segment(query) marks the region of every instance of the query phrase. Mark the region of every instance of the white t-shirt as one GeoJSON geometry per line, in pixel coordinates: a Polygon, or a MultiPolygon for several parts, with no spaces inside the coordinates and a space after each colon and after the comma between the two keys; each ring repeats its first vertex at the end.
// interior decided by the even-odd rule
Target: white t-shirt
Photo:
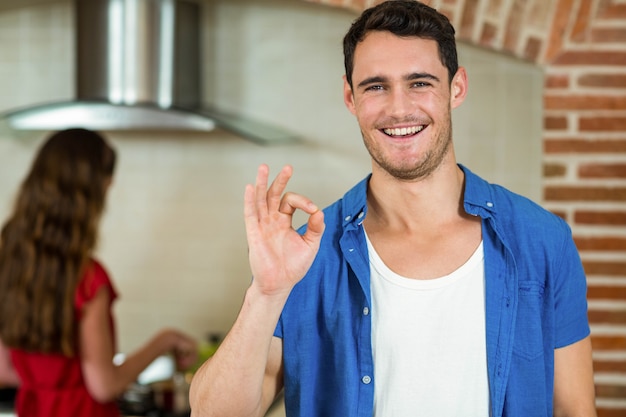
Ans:
{"type": "Polygon", "coordinates": [[[372,327],[375,385],[374,417],[486,417],[490,416],[485,326],[484,271],[484,259],[482,242],[467,262],[449,275],[435,279],[423,280],[405,278],[393,272],[383,263],[368,239],[371,274],[372,316],[372,327]]]}

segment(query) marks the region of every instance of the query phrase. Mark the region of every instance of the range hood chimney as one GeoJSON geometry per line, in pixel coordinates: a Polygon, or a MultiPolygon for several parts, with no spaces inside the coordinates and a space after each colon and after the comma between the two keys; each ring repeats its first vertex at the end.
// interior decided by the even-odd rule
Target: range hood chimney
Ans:
{"type": "Polygon", "coordinates": [[[2,115],[10,128],[17,130],[58,130],[73,127],[82,127],[98,130],[168,129],[209,131],[215,128],[214,119],[199,111],[201,105],[200,36],[200,3],[192,0],[74,0],[76,48],[76,99],[71,101],[42,104],[9,112],[2,115]]]}

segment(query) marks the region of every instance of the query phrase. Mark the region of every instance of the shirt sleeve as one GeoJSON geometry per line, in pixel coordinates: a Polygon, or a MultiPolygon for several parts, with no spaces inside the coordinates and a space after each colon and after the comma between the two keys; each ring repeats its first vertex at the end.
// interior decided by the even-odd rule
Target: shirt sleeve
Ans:
{"type": "Polygon", "coordinates": [[[75,305],[78,312],[80,312],[85,303],[89,302],[98,292],[101,288],[105,288],[109,291],[111,298],[111,304],[118,296],[118,295],[111,281],[107,272],[101,263],[95,260],[91,260],[90,264],[86,269],[77,286],[75,305]]]}
{"type": "Polygon", "coordinates": [[[564,242],[562,252],[554,272],[556,274],[555,291],[555,348],[563,347],[579,341],[590,334],[590,330],[587,313],[588,309],[587,300],[587,281],[580,257],[571,235],[571,230],[564,242]]]}

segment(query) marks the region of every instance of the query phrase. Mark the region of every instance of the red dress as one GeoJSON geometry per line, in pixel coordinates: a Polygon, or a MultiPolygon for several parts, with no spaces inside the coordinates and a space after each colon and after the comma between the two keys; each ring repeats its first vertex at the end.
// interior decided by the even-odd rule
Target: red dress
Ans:
{"type": "MultiPolygon", "coordinates": [[[[15,406],[15,411],[19,417],[116,417],[121,415],[115,402],[105,403],[99,403],[90,396],[82,376],[80,358],[76,356],[72,358],[57,354],[48,354],[30,353],[12,348],[10,352],[13,364],[21,380],[21,385],[18,391],[15,406]]],[[[100,263],[94,260],[92,265],[79,282],[75,299],[75,315],[80,320],[83,305],[91,300],[102,287],[106,288],[111,294],[111,303],[118,296],[106,272],[100,263]]],[[[111,325],[112,334],[115,335],[111,308],[109,304],[109,318],[111,325]]]]}

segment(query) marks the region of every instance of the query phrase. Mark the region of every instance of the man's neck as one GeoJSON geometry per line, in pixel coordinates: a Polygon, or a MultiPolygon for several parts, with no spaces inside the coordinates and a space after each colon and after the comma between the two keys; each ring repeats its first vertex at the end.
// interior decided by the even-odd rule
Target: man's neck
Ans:
{"type": "Polygon", "coordinates": [[[383,227],[409,231],[435,227],[439,224],[453,221],[463,215],[462,205],[464,178],[464,172],[457,166],[455,161],[442,165],[427,177],[412,181],[399,180],[384,172],[373,170],[368,189],[368,215],[365,221],[365,226],[374,228],[383,227]]]}

